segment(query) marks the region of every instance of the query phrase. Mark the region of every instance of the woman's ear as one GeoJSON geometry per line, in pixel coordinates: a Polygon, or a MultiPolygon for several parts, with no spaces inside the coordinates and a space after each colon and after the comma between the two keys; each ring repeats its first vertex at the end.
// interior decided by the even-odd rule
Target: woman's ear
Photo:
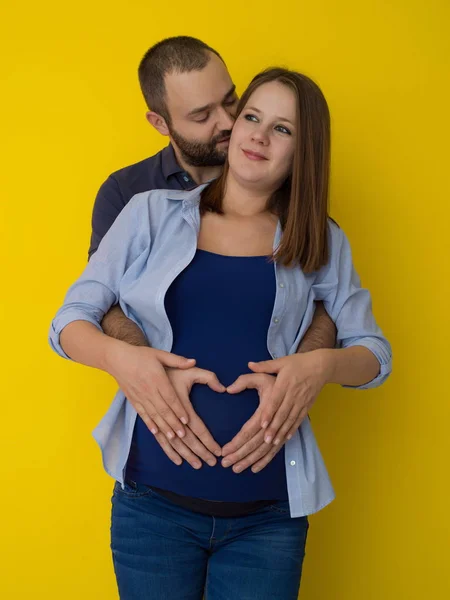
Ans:
{"type": "Polygon", "coordinates": [[[149,123],[161,134],[165,136],[169,136],[169,129],[167,125],[166,121],[162,116],[157,113],[149,110],[146,114],[146,118],[149,123]]]}

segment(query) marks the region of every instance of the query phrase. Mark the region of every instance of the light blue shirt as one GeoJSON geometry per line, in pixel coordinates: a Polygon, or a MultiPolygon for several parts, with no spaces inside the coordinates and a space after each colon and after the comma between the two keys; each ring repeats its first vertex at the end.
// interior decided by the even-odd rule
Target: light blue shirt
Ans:
{"type": "MultiPolygon", "coordinates": [[[[62,357],[68,358],[60,344],[60,332],[71,322],[81,320],[90,322],[100,330],[103,317],[112,306],[119,303],[124,313],[140,327],[155,348],[171,352],[173,337],[171,328],[164,306],[165,294],[176,277],[184,270],[194,257],[200,225],[199,200],[204,185],[190,191],[155,190],[138,194],[127,204],[106,235],[80,277],[70,289],[50,328],[49,340],[52,347],[62,357]]],[[[304,274],[299,267],[290,268],[275,264],[276,293],[272,317],[267,336],[268,351],[274,359],[295,353],[299,344],[312,321],[316,301],[321,300],[337,327],[338,347],[364,346],[373,352],[381,365],[377,378],[358,389],[375,387],[383,383],[391,371],[391,347],[374,320],[369,292],[362,287],[353,266],[350,247],[344,232],[330,220],[329,225],[330,257],[327,265],[313,274],[304,274]]],[[[334,492],[309,420],[305,419],[296,433],[285,445],[285,462],[291,518],[315,513],[333,500],[334,492]]],[[[94,431],[94,436],[101,449],[105,471],[122,484],[136,419],[136,412],[120,389],[106,414],[94,431]]],[[[282,231],[279,223],[274,240],[274,251],[279,244],[282,231]]]]}

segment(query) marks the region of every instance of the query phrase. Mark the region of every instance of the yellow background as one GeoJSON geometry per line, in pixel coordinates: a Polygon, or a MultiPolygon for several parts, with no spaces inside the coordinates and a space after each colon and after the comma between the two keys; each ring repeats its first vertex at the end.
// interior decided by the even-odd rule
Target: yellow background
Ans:
{"type": "Polygon", "coordinates": [[[305,600],[442,600],[450,598],[449,433],[449,175],[449,12],[447,0],[385,0],[217,2],[169,2],[101,0],[68,4],[47,1],[9,3],[0,10],[2,154],[1,283],[0,306],[2,359],[0,537],[0,596],[6,600],[27,598],[103,600],[117,598],[109,551],[109,500],[113,482],[103,473],[99,453],[90,433],[106,409],[116,385],[107,375],[58,359],[47,346],[47,328],[67,288],[85,265],[90,231],[90,215],[96,191],[110,172],[155,153],[165,141],[146,124],[136,73],[139,58],[151,44],[168,35],[188,34],[200,37],[221,51],[240,92],[259,69],[278,62],[303,71],[318,80],[328,98],[333,118],[332,213],[349,236],[363,283],[372,289],[376,316],[395,348],[395,373],[385,387],[365,393],[329,387],[322,395],[313,412],[313,423],[339,499],[312,519],[301,596],[305,600]]]}

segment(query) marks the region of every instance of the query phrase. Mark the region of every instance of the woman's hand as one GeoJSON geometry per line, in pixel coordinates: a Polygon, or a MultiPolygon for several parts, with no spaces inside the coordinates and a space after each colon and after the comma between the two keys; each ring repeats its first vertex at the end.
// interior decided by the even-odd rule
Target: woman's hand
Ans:
{"type": "Polygon", "coordinates": [[[222,466],[234,465],[233,470],[238,473],[252,465],[252,472],[258,472],[268,464],[287,440],[293,436],[315,401],[319,393],[328,380],[329,374],[329,365],[320,350],[302,354],[297,354],[279,359],[248,364],[254,373],[240,377],[227,389],[228,393],[237,393],[247,388],[257,388],[260,398],[260,406],[254,414],[230,443],[221,450],[223,455],[222,466]],[[262,376],[269,377],[272,383],[267,379],[255,379],[262,376]],[[271,377],[272,372],[278,377],[271,377]]]}
{"type": "Polygon", "coordinates": [[[105,370],[114,377],[128,400],[153,434],[161,432],[169,439],[174,439],[175,433],[181,438],[185,436],[185,429],[183,425],[188,423],[189,417],[181,401],[167,376],[166,369],[171,368],[176,368],[180,370],[189,369],[195,365],[195,360],[186,358],[164,351],[147,347],[136,347],[111,338],[105,338],[109,341],[105,370]]]}
{"type": "Polygon", "coordinates": [[[208,385],[213,390],[219,393],[225,392],[226,388],[219,381],[213,372],[195,367],[185,370],[174,368],[170,368],[166,370],[168,378],[183,406],[188,416],[188,423],[185,436],[181,439],[177,438],[168,439],[159,433],[154,435],[166,454],[175,464],[180,465],[183,458],[195,469],[201,468],[202,464],[199,459],[203,459],[209,466],[214,466],[217,462],[215,456],[221,456],[221,449],[219,445],[213,438],[206,426],[193,409],[189,396],[193,385],[198,384],[208,385]]]}
{"type": "Polygon", "coordinates": [[[223,467],[233,466],[233,471],[239,473],[251,466],[253,472],[258,472],[268,464],[283,445],[275,445],[264,443],[265,430],[261,428],[261,415],[264,408],[270,401],[271,396],[276,380],[274,376],[261,373],[253,373],[240,376],[232,385],[227,388],[228,393],[235,394],[247,389],[257,389],[260,401],[260,405],[253,415],[243,426],[237,435],[227,444],[222,448],[222,454],[225,458],[221,461],[223,467]]]}
{"type": "Polygon", "coordinates": [[[270,399],[263,407],[261,413],[261,426],[265,431],[264,439],[267,444],[279,445],[284,439],[290,439],[310,410],[323,387],[330,379],[331,364],[327,358],[327,351],[317,350],[309,352],[296,354],[273,360],[256,363],[250,362],[248,367],[256,373],[271,373],[277,375],[275,384],[270,399]]]}

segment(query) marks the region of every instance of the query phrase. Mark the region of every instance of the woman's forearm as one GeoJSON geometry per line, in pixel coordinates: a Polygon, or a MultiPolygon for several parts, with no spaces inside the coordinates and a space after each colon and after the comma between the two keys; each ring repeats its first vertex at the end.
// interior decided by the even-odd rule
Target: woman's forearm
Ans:
{"type": "Polygon", "coordinates": [[[60,335],[60,343],[65,353],[74,361],[82,364],[109,372],[109,366],[108,357],[115,348],[126,343],[112,338],[100,331],[91,323],[79,320],[69,323],[62,331],[60,335]]]}
{"type": "Polygon", "coordinates": [[[327,383],[334,383],[349,386],[359,386],[364,385],[376,378],[380,371],[380,363],[372,352],[363,346],[353,346],[342,349],[325,349],[317,351],[322,353],[325,365],[327,383]]]}

